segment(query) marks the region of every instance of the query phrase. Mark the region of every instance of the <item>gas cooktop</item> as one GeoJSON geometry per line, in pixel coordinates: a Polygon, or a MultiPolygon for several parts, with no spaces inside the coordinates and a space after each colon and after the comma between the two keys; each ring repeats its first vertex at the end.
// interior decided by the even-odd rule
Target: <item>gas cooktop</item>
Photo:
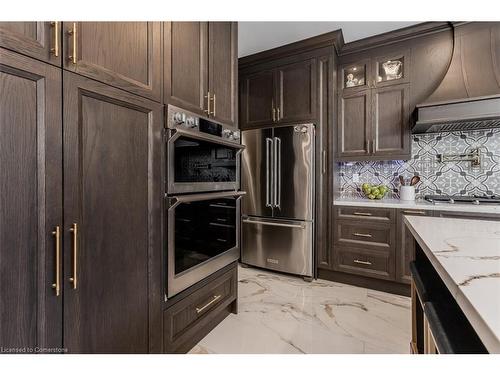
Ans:
{"type": "Polygon", "coordinates": [[[424,199],[432,203],[437,204],[443,203],[446,204],[456,204],[454,203],[463,204],[473,204],[477,205],[482,204],[487,204],[500,205],[500,196],[498,195],[485,196],[475,195],[452,196],[444,195],[425,195],[424,199]]]}

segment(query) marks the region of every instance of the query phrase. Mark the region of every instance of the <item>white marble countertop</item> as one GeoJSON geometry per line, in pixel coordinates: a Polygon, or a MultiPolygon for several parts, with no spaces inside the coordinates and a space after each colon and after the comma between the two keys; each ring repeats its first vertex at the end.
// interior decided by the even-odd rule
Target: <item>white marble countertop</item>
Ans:
{"type": "Polygon", "coordinates": [[[403,220],[438,273],[490,353],[500,353],[500,222],[429,217],[405,216],[403,220]]]}
{"type": "Polygon", "coordinates": [[[343,206],[358,206],[380,208],[418,209],[445,211],[452,211],[478,213],[487,213],[500,215],[500,206],[496,205],[492,205],[454,204],[434,204],[424,200],[410,201],[404,201],[397,199],[370,200],[365,198],[336,198],[333,202],[334,205],[343,206]]]}

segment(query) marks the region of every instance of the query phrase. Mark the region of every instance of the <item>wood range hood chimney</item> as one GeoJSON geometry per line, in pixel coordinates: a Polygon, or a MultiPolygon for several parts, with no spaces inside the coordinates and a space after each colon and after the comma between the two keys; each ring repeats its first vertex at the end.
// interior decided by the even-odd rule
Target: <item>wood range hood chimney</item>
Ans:
{"type": "Polygon", "coordinates": [[[424,102],[416,106],[416,120],[412,133],[428,133],[448,131],[458,131],[496,128],[500,128],[500,22],[477,22],[467,23],[463,22],[453,24],[454,34],[454,45],[452,58],[446,74],[437,88],[424,102]]]}

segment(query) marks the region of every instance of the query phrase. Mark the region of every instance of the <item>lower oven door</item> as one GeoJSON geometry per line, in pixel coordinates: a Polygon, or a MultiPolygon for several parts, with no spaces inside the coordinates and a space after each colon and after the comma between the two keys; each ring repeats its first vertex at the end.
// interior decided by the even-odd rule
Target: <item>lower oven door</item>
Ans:
{"type": "Polygon", "coordinates": [[[233,262],[239,259],[240,253],[239,239],[240,227],[240,199],[244,192],[223,192],[171,197],[169,201],[167,224],[168,241],[167,274],[167,298],[171,297],[233,262]]]}
{"type": "Polygon", "coordinates": [[[239,190],[241,153],[245,146],[212,135],[181,129],[169,130],[169,136],[167,144],[167,188],[168,194],[176,194],[230,190],[239,190]]]}

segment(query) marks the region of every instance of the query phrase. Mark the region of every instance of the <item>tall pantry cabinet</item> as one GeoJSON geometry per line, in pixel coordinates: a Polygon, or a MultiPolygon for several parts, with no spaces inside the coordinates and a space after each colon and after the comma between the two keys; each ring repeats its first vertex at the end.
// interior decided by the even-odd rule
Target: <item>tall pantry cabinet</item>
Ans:
{"type": "Polygon", "coordinates": [[[162,155],[161,52],[162,42],[161,23],[137,23],[133,22],[103,23],[18,22],[0,24],[0,347],[81,353],[133,353],[162,352],[161,309],[162,297],[161,274],[161,165],[162,155]]]}

